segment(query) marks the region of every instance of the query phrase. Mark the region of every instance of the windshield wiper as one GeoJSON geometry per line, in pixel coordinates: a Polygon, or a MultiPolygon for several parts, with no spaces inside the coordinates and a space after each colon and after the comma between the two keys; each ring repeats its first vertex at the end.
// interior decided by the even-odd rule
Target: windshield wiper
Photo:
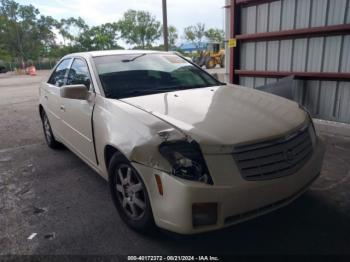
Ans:
{"type": "Polygon", "coordinates": [[[160,92],[170,92],[182,90],[183,89],[147,89],[143,90],[136,90],[128,92],[127,94],[141,94],[145,93],[146,94],[150,94],[160,92]]]}
{"type": "Polygon", "coordinates": [[[125,59],[121,61],[124,63],[131,62],[136,60],[137,59],[146,55],[148,54],[144,53],[142,54],[137,56],[131,59],[125,59]]]}
{"type": "Polygon", "coordinates": [[[187,90],[201,88],[212,87],[217,85],[198,85],[196,86],[189,86],[191,87],[183,86],[184,87],[178,86],[172,86],[167,88],[151,89],[142,89],[130,91],[125,94],[129,95],[150,94],[161,92],[171,92],[187,90]]]}

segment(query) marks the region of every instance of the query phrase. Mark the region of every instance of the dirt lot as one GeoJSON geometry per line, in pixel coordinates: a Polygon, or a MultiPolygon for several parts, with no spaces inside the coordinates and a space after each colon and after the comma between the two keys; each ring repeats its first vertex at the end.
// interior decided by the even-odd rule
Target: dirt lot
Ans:
{"type": "Polygon", "coordinates": [[[350,253],[350,140],[335,136],[326,136],[327,148],[326,158],[321,176],[307,193],[292,204],[278,211],[254,220],[238,225],[226,230],[187,238],[175,238],[159,233],[148,236],[137,234],[125,226],[117,214],[110,199],[107,183],[67,149],[56,151],[50,150],[44,143],[37,106],[37,85],[48,72],[40,72],[37,77],[26,76],[0,75],[0,215],[0,254],[144,254],[234,254],[341,254],[350,253]],[[31,241],[27,238],[33,233],[38,233],[31,241]]]}

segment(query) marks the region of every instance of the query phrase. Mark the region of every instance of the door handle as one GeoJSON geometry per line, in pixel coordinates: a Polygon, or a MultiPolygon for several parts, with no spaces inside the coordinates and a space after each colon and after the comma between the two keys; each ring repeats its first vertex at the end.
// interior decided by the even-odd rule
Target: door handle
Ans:
{"type": "Polygon", "coordinates": [[[47,101],[48,100],[48,96],[46,95],[44,95],[44,97],[47,101]]]}
{"type": "Polygon", "coordinates": [[[64,106],[62,105],[61,104],[60,109],[61,111],[65,112],[66,110],[64,106]]]}

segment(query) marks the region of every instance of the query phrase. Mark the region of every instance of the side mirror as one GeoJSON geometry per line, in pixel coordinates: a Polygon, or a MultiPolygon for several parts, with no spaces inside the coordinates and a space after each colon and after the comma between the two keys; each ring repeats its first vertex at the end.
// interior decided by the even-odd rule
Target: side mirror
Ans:
{"type": "Polygon", "coordinates": [[[60,95],[62,98],[73,99],[81,100],[85,100],[87,99],[89,94],[88,90],[86,86],[82,84],[78,84],[80,85],[70,85],[62,86],[60,89],[60,95]]]}

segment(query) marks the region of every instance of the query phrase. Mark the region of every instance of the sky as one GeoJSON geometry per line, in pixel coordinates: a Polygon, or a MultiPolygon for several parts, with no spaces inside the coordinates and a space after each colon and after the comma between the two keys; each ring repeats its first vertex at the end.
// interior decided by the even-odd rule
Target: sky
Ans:
{"type": "MultiPolygon", "coordinates": [[[[122,17],[123,13],[129,9],[144,10],[148,11],[155,15],[162,22],[162,0],[74,0],[17,0],[18,3],[27,5],[31,4],[38,8],[42,14],[51,16],[57,19],[81,16],[90,26],[97,25],[108,22],[113,22],[118,20],[122,17]]],[[[214,27],[215,28],[224,29],[224,0],[168,0],[168,24],[173,25],[178,29],[180,37],[179,41],[182,42],[183,29],[187,26],[195,24],[199,22],[205,23],[208,28],[214,27]]]]}

